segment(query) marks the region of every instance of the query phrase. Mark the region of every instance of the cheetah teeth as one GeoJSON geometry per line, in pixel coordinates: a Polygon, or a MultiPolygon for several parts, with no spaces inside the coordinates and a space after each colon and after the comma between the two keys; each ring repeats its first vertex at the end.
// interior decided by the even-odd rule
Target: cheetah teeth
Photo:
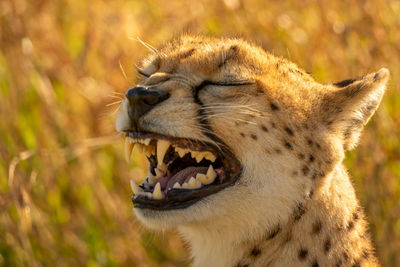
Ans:
{"type": "MultiPolygon", "coordinates": [[[[204,185],[208,185],[214,182],[217,176],[217,174],[214,169],[210,164],[206,174],[198,173],[196,177],[192,177],[186,182],[181,185],[178,181],[171,187],[166,190],[177,189],[184,189],[188,190],[199,189],[204,185]]],[[[158,200],[164,198],[164,194],[161,190],[161,186],[159,182],[156,182],[158,178],[149,173],[147,178],[144,181],[141,186],[148,189],[154,185],[153,192],[144,192],[142,188],[136,184],[133,180],[130,181],[132,192],[136,195],[158,200]]]]}
{"type": "MultiPolygon", "coordinates": [[[[186,189],[196,189],[200,188],[204,185],[208,185],[214,182],[217,176],[217,175],[212,165],[209,165],[209,166],[208,170],[206,174],[198,173],[195,177],[191,177],[188,181],[183,184],[182,184],[181,188],[186,189]]],[[[173,188],[175,188],[175,184],[173,188]]]]}
{"type": "MultiPolygon", "coordinates": [[[[158,165],[157,168],[162,172],[166,171],[166,167],[164,163],[164,158],[171,144],[168,140],[160,139],[156,141],[156,146],[152,145],[152,141],[150,138],[142,139],[136,138],[126,137],[125,142],[125,160],[129,163],[133,149],[136,145],[138,152],[143,153],[148,157],[155,155],[157,158],[158,165]]],[[[197,163],[201,162],[204,159],[208,160],[214,163],[217,157],[211,152],[207,151],[193,151],[189,149],[180,147],[174,146],[174,148],[177,153],[182,159],[186,154],[190,154],[192,158],[196,160],[197,163]]]]}
{"type": "Polygon", "coordinates": [[[126,138],[125,141],[125,159],[128,164],[130,161],[131,154],[133,149],[135,145],[135,143],[132,143],[129,138],[126,138]]]}
{"type": "Polygon", "coordinates": [[[142,188],[137,185],[133,180],[130,180],[130,184],[133,194],[139,196],[144,196],[148,198],[153,198],[153,194],[149,192],[144,192],[142,188]]]}
{"type": "Polygon", "coordinates": [[[163,193],[161,191],[161,186],[159,182],[158,182],[154,188],[152,195],[153,198],[156,199],[162,199],[163,197],[163,193]]]}
{"type": "MultiPolygon", "coordinates": [[[[164,198],[164,194],[161,188],[161,184],[157,182],[159,178],[165,175],[168,169],[167,163],[164,163],[164,158],[171,146],[179,156],[181,158],[185,157],[188,154],[199,163],[204,159],[214,163],[217,157],[211,151],[193,151],[187,148],[183,148],[173,145],[167,140],[161,139],[157,140],[153,140],[149,138],[143,139],[128,137],[125,138],[125,160],[129,163],[131,158],[132,152],[135,145],[139,153],[144,153],[148,158],[154,155],[157,159],[157,167],[154,168],[155,176],[149,171],[147,178],[143,182],[141,186],[138,186],[132,179],[130,182],[131,188],[134,195],[143,196],[152,199],[156,199],[158,200],[164,198]],[[152,192],[149,192],[151,188],[153,188],[152,192]]],[[[217,176],[217,174],[211,164],[210,164],[206,174],[199,173],[194,177],[192,177],[183,184],[176,182],[172,187],[166,190],[177,189],[186,189],[191,190],[200,188],[204,185],[208,185],[214,182],[217,176]]]]}

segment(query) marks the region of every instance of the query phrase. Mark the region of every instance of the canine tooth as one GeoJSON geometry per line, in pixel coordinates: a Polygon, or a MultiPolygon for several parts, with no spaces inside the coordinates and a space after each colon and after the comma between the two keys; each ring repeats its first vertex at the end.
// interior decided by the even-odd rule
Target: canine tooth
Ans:
{"type": "Polygon", "coordinates": [[[130,185],[132,190],[135,195],[137,195],[142,191],[144,191],[131,179],[130,181],[130,185]]]}
{"type": "Polygon", "coordinates": [[[127,163],[129,163],[132,151],[135,145],[134,143],[130,143],[130,142],[129,138],[125,138],[125,159],[127,163]]]}
{"type": "Polygon", "coordinates": [[[154,189],[153,194],[153,198],[156,199],[162,199],[163,197],[161,190],[161,186],[160,183],[157,183],[154,189]]]}
{"type": "Polygon", "coordinates": [[[163,139],[159,140],[158,139],[157,146],[157,158],[158,162],[163,162],[164,157],[170,145],[170,142],[166,140],[161,140],[163,139]]]}
{"type": "Polygon", "coordinates": [[[144,150],[144,146],[142,144],[138,143],[137,144],[137,148],[140,153],[143,153],[144,150]]]}
{"type": "Polygon", "coordinates": [[[151,140],[150,138],[147,138],[142,142],[147,146],[150,144],[151,140]]]}
{"type": "Polygon", "coordinates": [[[179,182],[176,182],[173,186],[173,188],[177,189],[181,188],[181,184],[180,186],[179,182]]]}
{"type": "Polygon", "coordinates": [[[207,152],[204,157],[208,160],[212,162],[215,162],[216,158],[217,157],[213,154],[209,152],[207,152]]]}
{"type": "Polygon", "coordinates": [[[191,151],[190,153],[192,158],[196,158],[196,155],[199,153],[196,151],[191,151]]]}
{"type": "Polygon", "coordinates": [[[206,174],[209,181],[210,179],[211,183],[214,181],[217,176],[217,175],[212,165],[210,165],[207,171],[207,174],[206,174]]]}

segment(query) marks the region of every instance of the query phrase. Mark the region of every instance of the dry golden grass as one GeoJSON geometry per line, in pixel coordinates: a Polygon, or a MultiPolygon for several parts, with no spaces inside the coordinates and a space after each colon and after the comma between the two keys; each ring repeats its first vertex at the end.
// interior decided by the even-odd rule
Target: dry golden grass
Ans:
{"type": "Polygon", "coordinates": [[[213,35],[241,36],[258,44],[277,55],[286,57],[302,66],[320,82],[331,82],[368,73],[383,67],[389,68],[392,76],[388,91],[378,112],[367,128],[357,150],[348,154],[346,162],[354,179],[358,194],[368,216],[378,255],[384,266],[400,266],[400,86],[400,2],[375,0],[367,1],[302,1],[225,0],[177,1],[146,0],[138,1],[55,1],[1,0],[0,8],[0,266],[177,266],[188,265],[187,251],[175,233],[155,234],[142,228],[132,215],[130,199],[129,178],[143,176],[145,164],[141,157],[129,166],[124,162],[122,139],[117,136],[113,128],[114,114],[123,92],[135,83],[134,63],[148,51],[134,39],[138,36],[155,46],[183,32],[192,32],[213,35]],[[125,69],[127,80],[122,73],[120,64],[125,69]]]}

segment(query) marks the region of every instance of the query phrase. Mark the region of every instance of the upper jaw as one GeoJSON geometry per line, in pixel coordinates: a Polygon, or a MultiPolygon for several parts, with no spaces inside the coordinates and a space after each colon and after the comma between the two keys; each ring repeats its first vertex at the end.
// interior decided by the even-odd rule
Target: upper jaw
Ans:
{"type": "Polygon", "coordinates": [[[207,144],[195,140],[171,137],[153,133],[125,131],[126,136],[125,149],[125,157],[129,161],[132,150],[136,143],[139,151],[145,153],[150,163],[148,175],[141,185],[137,185],[135,182],[131,181],[131,186],[134,193],[132,200],[136,208],[145,209],[161,210],[182,209],[187,207],[207,196],[216,193],[237,181],[241,172],[241,166],[239,162],[228,149],[221,150],[211,144],[207,144]]]}

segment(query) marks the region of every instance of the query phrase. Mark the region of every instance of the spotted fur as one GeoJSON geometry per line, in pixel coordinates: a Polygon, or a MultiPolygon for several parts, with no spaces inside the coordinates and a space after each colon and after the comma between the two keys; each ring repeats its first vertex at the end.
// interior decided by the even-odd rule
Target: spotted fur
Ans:
{"type": "MultiPolygon", "coordinates": [[[[169,98],[141,117],[138,130],[154,132],[170,136],[194,139],[219,145],[221,139],[239,159],[243,167],[242,176],[235,184],[184,209],[165,211],[135,209],[136,216],[147,226],[154,229],[168,229],[177,227],[183,238],[190,243],[194,266],[374,266],[378,265],[368,233],[366,220],[358,202],[350,179],[342,163],[345,151],[355,147],[362,129],[376,110],[382,98],[389,75],[386,69],[355,79],[333,84],[320,84],[293,63],[270,54],[258,47],[239,39],[215,39],[198,36],[183,36],[169,43],[143,60],[139,68],[144,77],[138,84],[145,87],[168,91],[169,98]]],[[[129,123],[125,100],[117,118],[117,130],[122,131],[129,123]]]]}

